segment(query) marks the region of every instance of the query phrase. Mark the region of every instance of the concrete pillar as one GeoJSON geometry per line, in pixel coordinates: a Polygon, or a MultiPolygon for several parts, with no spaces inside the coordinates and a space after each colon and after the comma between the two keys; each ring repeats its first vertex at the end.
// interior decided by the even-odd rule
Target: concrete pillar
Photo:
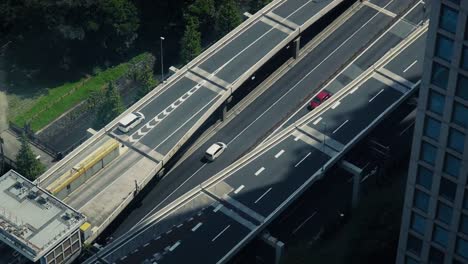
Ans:
{"type": "Polygon", "coordinates": [[[360,194],[360,184],[363,170],[360,168],[351,163],[344,160],[343,159],[340,164],[342,168],[353,175],[353,180],[352,201],[352,208],[356,208],[359,202],[360,194]]]}
{"type": "Polygon", "coordinates": [[[299,57],[300,47],[300,36],[293,41],[293,45],[292,50],[294,59],[297,59],[298,55],[299,57]]]}
{"type": "Polygon", "coordinates": [[[232,100],[232,96],[231,96],[229,97],[228,97],[226,101],[225,101],[221,107],[220,112],[220,118],[221,122],[224,122],[226,118],[227,112],[227,104],[231,102],[232,100]]]}
{"type": "Polygon", "coordinates": [[[276,238],[272,236],[267,232],[264,232],[261,236],[262,241],[263,241],[268,245],[274,248],[275,252],[275,264],[280,264],[284,249],[284,243],[276,238]]]}

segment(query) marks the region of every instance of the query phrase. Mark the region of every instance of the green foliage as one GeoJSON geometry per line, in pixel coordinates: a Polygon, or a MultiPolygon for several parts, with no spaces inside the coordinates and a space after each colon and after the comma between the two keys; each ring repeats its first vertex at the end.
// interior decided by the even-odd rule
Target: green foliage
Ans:
{"type": "Polygon", "coordinates": [[[188,11],[185,15],[186,21],[190,21],[190,17],[196,17],[200,24],[200,30],[202,33],[202,35],[209,35],[214,28],[214,26],[216,19],[216,13],[215,4],[214,0],[196,0],[190,5],[189,5],[187,9],[188,11]]]}
{"type": "Polygon", "coordinates": [[[27,137],[23,134],[20,138],[21,146],[19,151],[16,157],[16,161],[17,171],[22,175],[32,181],[36,179],[36,177],[43,173],[45,169],[44,165],[38,160],[36,158],[29,145],[27,137]]]}
{"type": "Polygon", "coordinates": [[[233,0],[226,0],[221,6],[218,13],[217,18],[216,28],[217,34],[221,37],[228,33],[242,22],[242,17],[240,9],[236,2],[233,0]]]}
{"type": "Polygon", "coordinates": [[[92,97],[93,94],[100,94],[99,92],[104,89],[107,83],[116,81],[130,73],[134,67],[132,65],[137,65],[142,62],[146,64],[154,64],[154,57],[148,53],[143,53],[133,58],[127,63],[123,63],[103,71],[97,70],[98,74],[91,77],[84,78],[77,82],[69,83],[54,88],[48,89],[46,94],[38,98],[34,104],[30,109],[26,109],[22,112],[18,112],[14,117],[13,122],[22,128],[29,121],[33,131],[37,131],[45,126],[68,110],[82,101],[92,97]]]}
{"type": "Polygon", "coordinates": [[[138,11],[131,0],[103,0],[69,1],[42,0],[18,1],[9,0],[0,2],[0,22],[4,29],[9,29],[15,44],[18,53],[27,52],[34,55],[28,60],[33,60],[42,65],[46,64],[50,67],[59,67],[63,69],[70,69],[79,62],[88,61],[95,61],[100,58],[95,54],[104,57],[110,57],[116,54],[121,54],[131,46],[136,39],[140,21],[138,11]],[[41,62],[44,57],[48,59],[41,62]]]}
{"type": "Polygon", "coordinates": [[[261,9],[269,3],[272,1],[270,0],[251,0],[249,6],[249,12],[253,14],[260,10],[261,9]]]}
{"type": "Polygon", "coordinates": [[[100,105],[97,110],[97,114],[94,126],[96,129],[100,129],[114,119],[121,113],[125,110],[120,95],[116,89],[114,84],[110,81],[105,92],[104,96],[100,105]]]}
{"type": "Polygon", "coordinates": [[[144,59],[137,62],[131,62],[131,66],[129,71],[129,75],[132,79],[140,84],[137,94],[136,99],[140,99],[153,89],[158,83],[158,81],[154,79],[154,75],[153,71],[154,65],[156,60],[154,56],[146,52],[144,59]]]}
{"type": "Polygon", "coordinates": [[[181,56],[182,62],[184,65],[200,54],[202,49],[201,44],[201,35],[199,31],[199,23],[197,17],[190,17],[186,25],[185,29],[184,34],[181,41],[181,56]]]}

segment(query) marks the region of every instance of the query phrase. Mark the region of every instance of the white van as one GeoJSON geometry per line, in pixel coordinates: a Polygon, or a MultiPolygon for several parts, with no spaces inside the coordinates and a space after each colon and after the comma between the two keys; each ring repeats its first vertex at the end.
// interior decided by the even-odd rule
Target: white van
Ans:
{"type": "Polygon", "coordinates": [[[213,161],[222,154],[227,147],[228,146],[224,143],[222,142],[219,142],[215,143],[208,148],[205,153],[205,158],[209,161],[213,161]]]}
{"type": "Polygon", "coordinates": [[[142,122],[145,118],[143,114],[139,112],[134,112],[136,113],[131,113],[127,115],[119,121],[118,126],[119,130],[123,132],[123,133],[127,133],[128,132],[142,122]]]}

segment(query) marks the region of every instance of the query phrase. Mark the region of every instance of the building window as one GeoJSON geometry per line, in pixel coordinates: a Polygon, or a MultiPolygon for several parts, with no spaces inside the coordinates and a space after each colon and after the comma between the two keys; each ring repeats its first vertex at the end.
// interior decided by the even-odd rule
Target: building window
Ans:
{"type": "Polygon", "coordinates": [[[465,258],[466,259],[468,259],[468,241],[465,240],[461,238],[459,238],[457,239],[456,248],[456,253],[461,256],[465,258]]]}
{"type": "Polygon", "coordinates": [[[408,256],[406,256],[405,264],[419,264],[419,262],[413,258],[408,256]]]}
{"type": "Polygon", "coordinates": [[[415,189],[414,200],[414,206],[419,209],[425,212],[429,211],[428,210],[429,202],[429,195],[417,189],[415,189]]]}
{"type": "Polygon", "coordinates": [[[465,100],[468,100],[468,78],[462,75],[459,75],[457,85],[456,91],[456,95],[460,97],[465,100]]]}
{"type": "Polygon", "coordinates": [[[452,217],[452,208],[449,206],[441,202],[438,202],[437,215],[437,219],[449,225],[451,221],[452,217]]]}
{"type": "Polygon", "coordinates": [[[422,241],[419,239],[410,234],[408,234],[407,249],[416,255],[420,255],[422,247],[422,241]]]}
{"type": "Polygon", "coordinates": [[[425,231],[426,223],[426,219],[422,216],[416,213],[412,213],[411,224],[411,229],[418,233],[423,235],[425,231]]]}
{"type": "Polygon", "coordinates": [[[425,122],[424,131],[424,135],[429,137],[437,141],[439,137],[440,131],[441,123],[435,119],[430,117],[427,117],[425,122]]]}
{"type": "Polygon", "coordinates": [[[421,156],[422,160],[423,160],[433,165],[434,165],[436,157],[437,151],[436,147],[426,142],[422,142],[421,152],[421,156]]]}
{"type": "Polygon", "coordinates": [[[433,236],[433,241],[446,248],[448,244],[448,238],[449,234],[447,230],[441,227],[436,225],[434,229],[433,236]]]}
{"type": "Polygon", "coordinates": [[[433,112],[438,114],[441,115],[443,114],[445,102],[445,98],[444,95],[441,94],[432,90],[430,90],[429,96],[428,109],[433,112]]]}
{"type": "Polygon", "coordinates": [[[457,185],[451,181],[443,177],[441,177],[440,185],[439,190],[439,195],[444,198],[452,202],[453,202],[455,198],[456,190],[457,185]]]}
{"type": "Polygon", "coordinates": [[[451,8],[444,5],[443,4],[441,9],[440,24],[440,28],[441,28],[452,33],[455,33],[456,31],[457,22],[458,18],[458,12],[455,10],[451,8]]]}
{"type": "Polygon", "coordinates": [[[464,214],[463,213],[461,218],[460,225],[460,232],[462,232],[466,235],[468,235],[468,216],[464,214]]]}
{"type": "Polygon", "coordinates": [[[452,155],[447,153],[445,158],[444,165],[444,172],[456,178],[458,178],[458,176],[460,169],[461,164],[461,160],[452,155]]]}
{"type": "Polygon", "coordinates": [[[463,45],[463,50],[461,63],[461,67],[466,70],[468,70],[468,47],[464,46],[463,45]]]}
{"type": "MultiPolygon", "coordinates": [[[[439,34],[437,35],[436,46],[436,56],[449,62],[451,61],[453,46],[453,40],[449,39],[449,38],[439,34]]],[[[467,62],[467,67],[468,65],[468,60],[467,62]]]]}
{"type": "Polygon", "coordinates": [[[435,85],[439,87],[439,88],[446,89],[448,83],[449,73],[449,69],[446,67],[441,65],[441,64],[434,62],[432,72],[431,82],[435,85]]]}
{"type": "Polygon", "coordinates": [[[428,190],[431,190],[432,184],[432,179],[433,175],[432,171],[422,166],[418,166],[418,172],[417,176],[416,183],[424,187],[428,190]]]}
{"type": "Polygon", "coordinates": [[[452,118],[452,121],[463,127],[468,128],[468,108],[465,106],[455,101],[454,106],[452,118]]]}
{"type": "Polygon", "coordinates": [[[448,140],[448,147],[460,153],[463,153],[464,147],[465,135],[461,132],[456,129],[452,128],[450,128],[448,140]]]}
{"type": "Polygon", "coordinates": [[[433,247],[430,248],[429,257],[429,263],[432,264],[443,264],[444,262],[444,253],[441,251],[433,247]]]}

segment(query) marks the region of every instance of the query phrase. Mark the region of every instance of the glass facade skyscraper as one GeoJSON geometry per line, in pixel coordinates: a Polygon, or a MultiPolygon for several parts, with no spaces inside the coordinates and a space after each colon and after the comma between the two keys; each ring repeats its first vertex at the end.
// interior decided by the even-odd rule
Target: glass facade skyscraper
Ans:
{"type": "Polygon", "coordinates": [[[397,258],[398,264],[435,263],[468,263],[468,193],[467,189],[468,163],[468,22],[468,0],[424,0],[431,1],[430,21],[425,54],[424,71],[418,105],[414,137],[404,204],[397,258]]]}

